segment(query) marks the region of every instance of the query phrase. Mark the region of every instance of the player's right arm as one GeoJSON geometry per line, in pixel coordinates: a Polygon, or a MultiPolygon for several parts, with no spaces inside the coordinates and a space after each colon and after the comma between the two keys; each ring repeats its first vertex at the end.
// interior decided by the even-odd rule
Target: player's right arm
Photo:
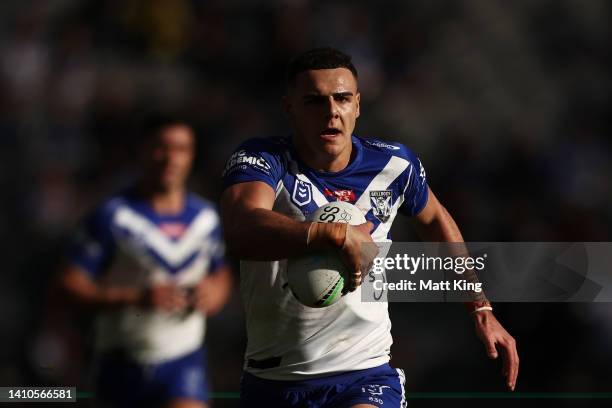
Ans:
{"type": "MultiPolygon", "coordinates": [[[[232,185],[225,190],[221,199],[221,207],[228,249],[230,253],[241,259],[254,260],[273,260],[301,255],[307,251],[308,247],[307,241],[310,223],[296,221],[284,215],[272,210],[275,199],[275,191],[267,184],[260,181],[250,181],[232,185]]],[[[337,237],[339,241],[334,244],[340,247],[342,237],[337,237]]],[[[330,246],[334,245],[330,234],[329,239],[330,246]]]]}
{"type": "Polygon", "coordinates": [[[239,259],[264,261],[295,257],[311,251],[338,249],[342,251],[345,261],[354,272],[350,279],[350,289],[356,288],[361,282],[361,271],[365,269],[360,263],[365,262],[361,257],[361,243],[373,241],[370,236],[371,223],[354,226],[344,223],[317,223],[296,221],[282,214],[272,210],[275,199],[275,193],[271,186],[261,181],[250,181],[231,185],[224,192],[221,199],[221,207],[227,246],[230,253],[239,259]]]}
{"type": "Polygon", "coordinates": [[[67,296],[70,301],[94,310],[114,308],[133,305],[137,305],[167,311],[179,311],[185,309],[188,303],[185,293],[174,285],[170,284],[157,285],[144,289],[128,287],[102,285],[92,279],[83,268],[75,264],[67,263],[60,273],[60,287],[67,296]]]}
{"type": "Polygon", "coordinates": [[[66,261],[59,274],[59,286],[68,299],[80,305],[93,309],[115,308],[130,305],[138,305],[171,311],[184,309],[187,305],[187,299],[185,293],[172,284],[157,285],[147,288],[137,288],[124,285],[111,285],[103,282],[103,277],[116,252],[117,247],[111,226],[114,210],[111,200],[98,208],[82,222],[70,243],[66,261]]]}
{"type": "Polygon", "coordinates": [[[136,304],[139,302],[140,294],[135,288],[103,288],[92,280],[82,268],[74,264],[67,264],[62,270],[60,274],[60,287],[71,300],[83,305],[97,308],[101,306],[105,306],[109,307],[136,304]]]}
{"type": "Polygon", "coordinates": [[[221,199],[221,207],[227,247],[230,253],[235,257],[242,260],[266,261],[283,259],[298,256],[310,251],[339,249],[342,253],[345,261],[354,274],[348,279],[356,286],[362,281],[359,271],[364,269],[361,265],[361,242],[371,242],[370,232],[371,224],[352,226],[345,224],[300,222],[272,210],[276,197],[275,189],[279,184],[287,170],[284,155],[285,145],[278,140],[268,139],[250,139],[241,145],[228,160],[224,173],[224,183],[226,187],[221,199]]]}

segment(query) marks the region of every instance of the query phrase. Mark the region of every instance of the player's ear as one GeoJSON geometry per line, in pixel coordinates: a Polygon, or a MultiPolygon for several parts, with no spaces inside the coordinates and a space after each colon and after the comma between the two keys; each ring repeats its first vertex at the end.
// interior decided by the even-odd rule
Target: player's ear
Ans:
{"type": "Polygon", "coordinates": [[[360,94],[361,93],[357,92],[356,97],[356,117],[357,119],[360,115],[360,94]]]}

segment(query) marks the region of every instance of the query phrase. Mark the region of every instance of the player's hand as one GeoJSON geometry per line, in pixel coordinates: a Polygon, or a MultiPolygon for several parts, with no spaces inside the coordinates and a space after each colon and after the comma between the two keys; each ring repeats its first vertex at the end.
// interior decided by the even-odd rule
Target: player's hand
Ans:
{"type": "Polygon", "coordinates": [[[173,284],[159,284],[150,287],[144,290],[141,303],[147,307],[168,312],[179,312],[185,310],[188,305],[187,297],[185,292],[173,284]]]}
{"type": "Polygon", "coordinates": [[[343,245],[341,249],[345,263],[349,266],[350,273],[345,286],[345,290],[351,292],[361,285],[364,276],[368,271],[374,258],[377,254],[377,250],[370,235],[373,225],[370,221],[366,223],[354,226],[349,224],[346,231],[346,237],[343,245]],[[370,245],[362,245],[364,244],[372,244],[370,245]]]}
{"type": "Polygon", "coordinates": [[[509,390],[514,391],[519,370],[519,359],[515,339],[502,327],[491,311],[482,311],[474,313],[474,321],[477,336],[481,339],[485,346],[488,357],[496,360],[500,351],[503,359],[502,371],[507,381],[506,383],[509,390]]]}
{"type": "Polygon", "coordinates": [[[363,277],[368,271],[373,260],[378,253],[378,249],[373,243],[370,233],[373,228],[373,224],[370,221],[359,225],[351,225],[344,223],[329,223],[315,222],[310,225],[308,232],[307,245],[314,250],[340,250],[343,260],[348,267],[349,271],[349,276],[345,276],[345,286],[343,292],[349,292],[353,291],[361,284],[363,277]]]}
{"type": "Polygon", "coordinates": [[[225,303],[227,297],[223,291],[219,289],[214,278],[215,277],[207,276],[196,285],[191,295],[190,304],[197,310],[207,315],[215,314],[222,308],[225,303]]]}

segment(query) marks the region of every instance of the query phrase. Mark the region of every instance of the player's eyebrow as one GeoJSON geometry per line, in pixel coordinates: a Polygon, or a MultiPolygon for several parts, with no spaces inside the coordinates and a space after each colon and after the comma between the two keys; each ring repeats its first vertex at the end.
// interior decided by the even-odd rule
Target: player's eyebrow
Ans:
{"type": "MultiPolygon", "coordinates": [[[[317,92],[311,92],[304,95],[302,99],[325,98],[328,96],[317,92]]],[[[349,91],[341,91],[339,92],[333,92],[330,96],[337,97],[344,97],[353,96],[354,94],[353,92],[349,91]]]]}
{"type": "Polygon", "coordinates": [[[349,96],[353,96],[354,94],[352,92],[348,91],[344,91],[342,92],[338,92],[331,94],[336,97],[339,96],[344,97],[349,96]]]}

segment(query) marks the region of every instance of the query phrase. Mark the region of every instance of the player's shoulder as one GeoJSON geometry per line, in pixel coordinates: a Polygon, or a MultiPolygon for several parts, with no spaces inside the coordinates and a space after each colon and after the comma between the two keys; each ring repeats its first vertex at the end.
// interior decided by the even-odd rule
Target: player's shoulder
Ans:
{"type": "Polygon", "coordinates": [[[385,155],[398,157],[412,162],[416,160],[417,158],[416,154],[404,144],[396,141],[386,141],[370,137],[358,137],[362,144],[366,152],[377,152],[385,155]]]}
{"type": "MultiPolygon", "coordinates": [[[[244,177],[250,178],[255,174],[267,177],[282,174],[286,166],[287,158],[290,147],[290,140],[285,137],[268,137],[264,138],[252,138],[245,141],[237,148],[227,161],[222,175],[226,183],[230,180],[237,181],[245,181],[244,177]]],[[[277,181],[270,181],[270,183],[275,185],[277,181]]]]}
{"type": "Polygon", "coordinates": [[[212,201],[194,192],[188,192],[187,197],[186,204],[187,208],[193,211],[198,212],[207,211],[211,211],[218,214],[218,208],[216,204],[212,201]]]}
{"type": "Polygon", "coordinates": [[[257,152],[262,153],[266,152],[272,154],[284,154],[288,149],[290,145],[290,141],[288,137],[276,136],[270,136],[268,137],[256,137],[247,139],[239,146],[238,151],[243,150],[251,152],[257,152]]]}
{"type": "Polygon", "coordinates": [[[220,217],[217,205],[213,202],[194,192],[188,192],[186,199],[186,203],[185,207],[184,216],[188,217],[191,221],[202,218],[205,222],[209,222],[215,224],[220,224],[220,217]]]}
{"type": "Polygon", "coordinates": [[[99,201],[85,213],[80,222],[81,224],[95,229],[100,231],[110,229],[116,220],[116,215],[120,209],[125,208],[130,206],[130,199],[129,195],[122,192],[107,196],[99,201]]]}
{"type": "Polygon", "coordinates": [[[127,191],[123,191],[111,195],[101,200],[95,208],[93,209],[92,214],[93,216],[105,218],[110,217],[118,210],[123,207],[129,206],[133,199],[127,191]]]}

